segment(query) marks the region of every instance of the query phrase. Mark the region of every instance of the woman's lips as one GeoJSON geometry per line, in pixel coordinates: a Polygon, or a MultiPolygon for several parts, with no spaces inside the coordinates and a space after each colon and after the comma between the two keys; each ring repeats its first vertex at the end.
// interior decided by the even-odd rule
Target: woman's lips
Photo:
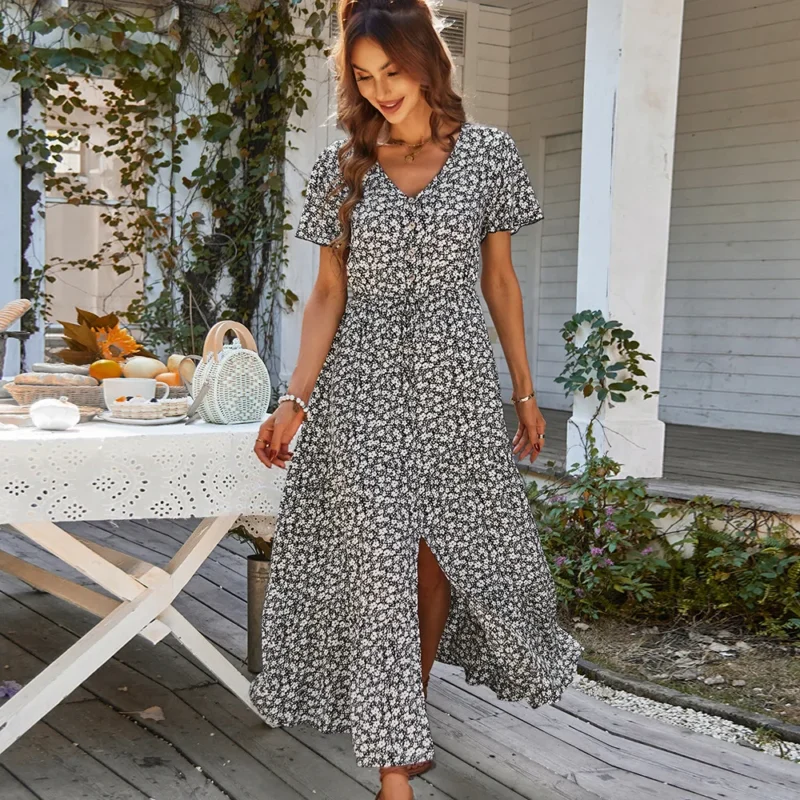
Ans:
{"type": "Polygon", "coordinates": [[[401,100],[396,101],[392,104],[383,103],[379,103],[380,107],[382,111],[390,113],[395,111],[399,108],[402,103],[404,98],[399,99],[401,100]]]}

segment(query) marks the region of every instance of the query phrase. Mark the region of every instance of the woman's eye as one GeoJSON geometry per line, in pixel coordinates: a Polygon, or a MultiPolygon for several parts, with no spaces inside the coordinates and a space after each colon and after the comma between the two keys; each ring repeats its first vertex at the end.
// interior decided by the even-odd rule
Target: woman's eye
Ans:
{"type": "Polygon", "coordinates": [[[372,76],[359,76],[358,78],[357,76],[357,81],[363,81],[368,79],[372,76]]]}

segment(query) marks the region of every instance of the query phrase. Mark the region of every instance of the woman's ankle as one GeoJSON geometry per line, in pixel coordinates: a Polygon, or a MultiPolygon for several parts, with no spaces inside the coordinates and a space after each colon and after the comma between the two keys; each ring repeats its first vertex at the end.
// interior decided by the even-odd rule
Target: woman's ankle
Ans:
{"type": "Polygon", "coordinates": [[[408,773],[398,772],[393,771],[385,774],[381,775],[382,800],[407,800],[407,798],[413,797],[410,786],[408,773]]]}

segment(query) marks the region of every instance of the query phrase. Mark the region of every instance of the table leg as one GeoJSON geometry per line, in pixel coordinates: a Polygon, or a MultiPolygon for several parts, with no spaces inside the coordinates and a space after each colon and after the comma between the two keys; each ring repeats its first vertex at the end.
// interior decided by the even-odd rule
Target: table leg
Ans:
{"type": "MultiPolygon", "coordinates": [[[[249,699],[249,681],[195,628],[172,606],[172,602],[236,521],[238,514],[202,520],[165,568],[159,568],[104,547],[83,542],[52,523],[23,523],[13,526],[26,536],[120,598],[122,602],[91,630],[0,709],[0,754],[138,634],[146,631],[159,638],[164,635],[158,626],[168,629],[227,687],[254,711],[249,699]]],[[[78,595],[62,585],[64,579],[59,579],[60,596],[74,601],[81,596],[85,606],[98,606],[85,593],[78,595]]],[[[47,588],[47,582],[38,570],[35,578],[39,588],[47,588]]]]}
{"type": "Polygon", "coordinates": [[[169,581],[164,580],[141,592],[137,598],[122,603],[91,630],[57,659],[45,668],[38,676],[4,704],[0,711],[0,754],[113,656],[155,618],[173,599],[173,588],[169,581]]]}

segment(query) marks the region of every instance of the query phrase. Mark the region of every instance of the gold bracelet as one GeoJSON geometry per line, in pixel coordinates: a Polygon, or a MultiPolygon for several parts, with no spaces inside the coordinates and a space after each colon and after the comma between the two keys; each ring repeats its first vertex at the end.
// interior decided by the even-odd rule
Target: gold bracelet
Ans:
{"type": "Polygon", "coordinates": [[[511,398],[513,403],[521,403],[531,399],[535,397],[535,391],[532,391],[531,393],[523,397],[518,399],[513,396],[513,394],[511,398]]]}

